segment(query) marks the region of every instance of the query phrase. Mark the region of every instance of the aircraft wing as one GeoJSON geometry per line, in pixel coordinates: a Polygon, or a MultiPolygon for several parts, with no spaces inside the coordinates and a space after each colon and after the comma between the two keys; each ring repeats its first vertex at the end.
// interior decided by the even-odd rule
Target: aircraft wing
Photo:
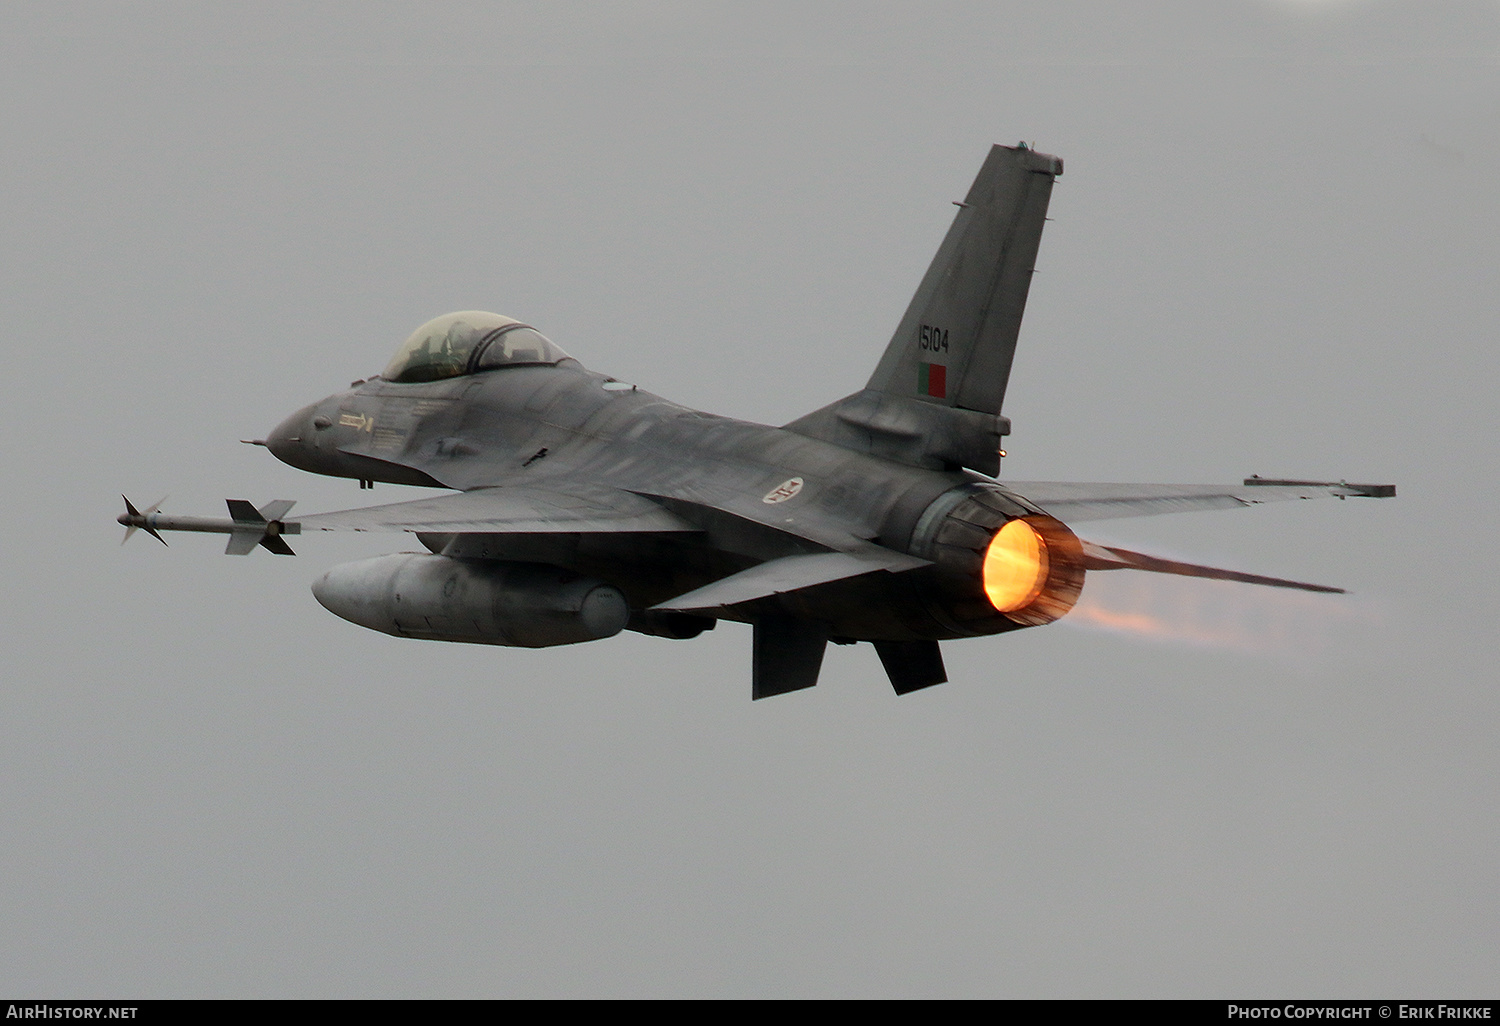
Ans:
{"type": "Polygon", "coordinates": [[[871,545],[865,545],[850,551],[843,551],[793,555],[767,561],[652,607],[656,611],[708,611],[879,571],[899,572],[929,565],[931,561],[871,545]]]}
{"type": "Polygon", "coordinates": [[[302,531],[399,531],[445,533],[578,533],[693,532],[699,529],[653,502],[622,490],[596,485],[561,489],[512,486],[491,487],[384,505],[306,516],[295,521],[302,531]]]}
{"type": "Polygon", "coordinates": [[[1269,479],[1257,477],[1246,478],[1241,486],[1001,481],[1002,486],[1025,498],[1066,523],[1183,512],[1238,508],[1269,502],[1328,497],[1394,497],[1395,486],[1269,479]]]}

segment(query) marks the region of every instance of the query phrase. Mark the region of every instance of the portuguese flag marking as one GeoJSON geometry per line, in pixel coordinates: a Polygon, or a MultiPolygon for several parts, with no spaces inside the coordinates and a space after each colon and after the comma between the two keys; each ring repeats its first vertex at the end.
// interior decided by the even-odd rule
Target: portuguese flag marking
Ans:
{"type": "Polygon", "coordinates": [[[946,398],[946,367],[940,364],[921,362],[919,366],[919,376],[918,387],[921,394],[939,398],[946,398]]]}

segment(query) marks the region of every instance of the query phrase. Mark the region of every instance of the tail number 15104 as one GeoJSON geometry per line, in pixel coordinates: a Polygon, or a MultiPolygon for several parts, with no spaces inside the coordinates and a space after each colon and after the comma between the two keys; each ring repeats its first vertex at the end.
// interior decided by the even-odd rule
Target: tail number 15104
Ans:
{"type": "Polygon", "coordinates": [[[920,348],[925,351],[946,353],[949,349],[948,337],[949,333],[947,329],[921,324],[920,329],[920,348]]]}

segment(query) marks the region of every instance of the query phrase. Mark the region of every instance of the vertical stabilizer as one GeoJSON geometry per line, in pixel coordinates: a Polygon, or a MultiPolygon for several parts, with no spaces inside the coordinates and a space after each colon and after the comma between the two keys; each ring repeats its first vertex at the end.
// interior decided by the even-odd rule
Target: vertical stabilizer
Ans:
{"type": "Polygon", "coordinates": [[[875,391],[988,414],[1000,414],[1054,179],[1063,172],[1061,159],[1026,148],[996,146],[991,150],[867,387],[875,391]]]}
{"type": "Polygon", "coordinates": [[[966,467],[991,475],[998,474],[1000,441],[1009,431],[1009,422],[1000,414],[1054,179],[1063,172],[1061,159],[1020,146],[993,146],[866,388],[785,426],[789,430],[910,465],[938,468],[966,467]]]}

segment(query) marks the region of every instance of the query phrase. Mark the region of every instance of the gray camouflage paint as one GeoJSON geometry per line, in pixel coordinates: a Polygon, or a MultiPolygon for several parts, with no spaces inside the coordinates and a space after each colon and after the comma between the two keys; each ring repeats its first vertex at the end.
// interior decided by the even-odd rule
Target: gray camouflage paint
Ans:
{"type": "MultiPolygon", "coordinates": [[[[548,595],[530,583],[536,601],[518,599],[513,582],[537,575],[504,569],[521,563],[571,574],[556,585],[582,594],[617,588],[629,607],[627,629],[687,639],[725,618],[755,625],[753,673],[756,698],[813,685],[826,643],[873,642],[898,693],[946,680],[936,642],[1048,623],[1070,610],[1089,569],[1135,569],[1324,591],[1336,589],[1165,560],[1079,541],[1059,517],[1077,521],[1336,495],[1389,496],[1391,486],[1247,480],[1242,487],[1036,483],[1007,487],[995,480],[1009,424],[1001,409],[1058,160],[1024,146],[991,150],[866,389],[777,429],[693,410],[597,372],[558,352],[556,362],[476,370],[433,381],[363,380],[288,417],[264,442],[278,459],[310,472],[362,481],[445,487],[459,494],[285,521],[233,513],[231,553],[262,546],[289,552],[280,535],[319,530],[414,531],[434,554],[399,572],[423,581],[435,617],[415,615],[392,570],[335,569],[314,587],[321,602],[348,619],[389,633],[500,644],[565,644],[613,633],[558,626],[548,595]],[[1008,520],[1025,517],[1045,539],[1049,561],[1042,593],[1023,609],[1001,614],[986,598],[980,573],[988,543],[1008,520]],[[446,596],[488,587],[494,601],[455,612],[446,596]],[[493,626],[501,603],[516,617],[538,611],[527,633],[493,626]]],[[[174,530],[172,522],[128,508],[122,524],[174,530]]],[[[520,322],[480,313],[508,331],[520,322]]]]}

